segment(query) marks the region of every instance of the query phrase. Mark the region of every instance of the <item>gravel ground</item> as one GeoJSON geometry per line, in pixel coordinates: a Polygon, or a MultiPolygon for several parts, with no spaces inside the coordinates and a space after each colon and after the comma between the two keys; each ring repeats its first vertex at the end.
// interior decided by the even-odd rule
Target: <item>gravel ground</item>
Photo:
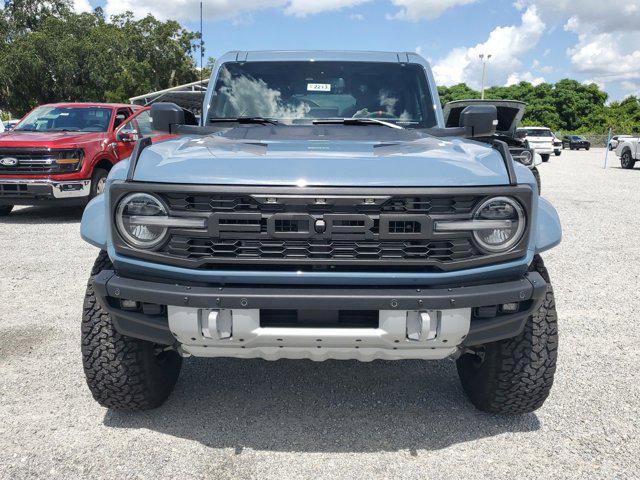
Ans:
{"type": "Polygon", "coordinates": [[[45,208],[20,208],[0,225],[0,477],[109,478],[357,478],[637,478],[640,471],[640,372],[640,309],[638,299],[640,252],[637,235],[640,224],[640,168],[630,171],[619,169],[616,157],[607,171],[601,169],[604,151],[566,152],[540,167],[544,194],[559,210],[565,233],[563,243],[545,256],[555,286],[560,322],[561,341],[555,387],[544,407],[534,414],[518,417],[503,417],[479,413],[464,399],[453,361],[353,362],[240,361],[229,359],[187,359],[175,392],[164,407],[141,415],[109,412],[94,403],[86,387],[81,366],[79,327],[85,281],[97,251],[79,238],[80,212],[45,208]]]}

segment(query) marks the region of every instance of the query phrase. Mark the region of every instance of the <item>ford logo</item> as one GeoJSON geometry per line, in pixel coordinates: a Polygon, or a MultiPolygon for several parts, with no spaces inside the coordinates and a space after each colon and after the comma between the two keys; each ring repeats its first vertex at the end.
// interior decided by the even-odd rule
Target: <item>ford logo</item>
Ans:
{"type": "Polygon", "coordinates": [[[16,166],[18,163],[18,159],[13,157],[5,157],[1,159],[0,160],[0,165],[9,167],[16,166]]]}

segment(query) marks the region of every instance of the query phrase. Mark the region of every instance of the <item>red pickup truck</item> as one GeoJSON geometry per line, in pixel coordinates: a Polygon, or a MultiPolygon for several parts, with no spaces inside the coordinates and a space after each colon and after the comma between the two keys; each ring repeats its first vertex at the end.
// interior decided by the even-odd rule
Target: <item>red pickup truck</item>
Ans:
{"type": "Polygon", "coordinates": [[[115,163],[129,156],[138,137],[145,128],[150,129],[148,109],[136,105],[93,103],[61,103],[40,106],[29,113],[12,131],[0,133],[0,216],[9,215],[14,205],[37,205],[50,202],[58,204],[83,204],[103,191],[108,172],[115,163]]]}

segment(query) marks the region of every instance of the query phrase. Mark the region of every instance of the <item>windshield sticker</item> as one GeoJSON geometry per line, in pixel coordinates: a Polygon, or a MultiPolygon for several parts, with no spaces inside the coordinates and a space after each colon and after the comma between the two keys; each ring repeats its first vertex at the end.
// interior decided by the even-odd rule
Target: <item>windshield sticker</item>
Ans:
{"type": "Polygon", "coordinates": [[[331,84],[313,83],[308,83],[307,86],[307,91],[320,92],[330,92],[331,90],[331,84]]]}

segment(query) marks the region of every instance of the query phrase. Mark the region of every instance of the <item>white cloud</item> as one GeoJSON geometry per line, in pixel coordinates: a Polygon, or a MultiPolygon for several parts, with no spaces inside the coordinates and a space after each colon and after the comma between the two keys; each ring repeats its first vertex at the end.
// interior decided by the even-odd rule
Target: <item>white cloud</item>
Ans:
{"type": "Polygon", "coordinates": [[[516,85],[522,82],[526,82],[530,83],[535,86],[539,85],[545,81],[544,77],[536,77],[532,72],[526,71],[528,72],[515,72],[509,75],[505,83],[505,86],[509,86],[516,85]]]}
{"type": "Polygon", "coordinates": [[[464,82],[474,88],[479,88],[482,72],[482,64],[479,58],[480,54],[491,54],[492,58],[487,63],[487,85],[505,84],[510,75],[521,69],[521,57],[536,46],[545,29],[545,24],[541,19],[535,7],[529,7],[522,15],[520,25],[498,27],[493,30],[486,41],[469,48],[456,48],[450,51],[448,55],[436,62],[434,66],[434,73],[437,83],[444,85],[451,85],[464,82]]]}
{"type": "Polygon", "coordinates": [[[86,12],[91,12],[93,11],[93,7],[91,5],[88,0],[73,0],[73,2],[74,10],[79,13],[86,12]]]}
{"type": "Polygon", "coordinates": [[[458,6],[465,5],[477,2],[479,0],[391,0],[395,6],[401,9],[393,14],[388,16],[389,19],[395,19],[413,21],[418,21],[422,19],[426,19],[430,20],[439,17],[445,10],[458,6]]]}
{"type": "Polygon", "coordinates": [[[351,20],[358,21],[363,21],[365,18],[363,14],[350,14],[349,17],[351,20]]]}
{"type": "MultiPolygon", "coordinates": [[[[327,11],[332,11],[355,6],[371,0],[318,0],[312,1],[302,0],[209,0],[204,3],[203,15],[208,19],[216,19],[233,18],[239,15],[270,8],[283,8],[285,14],[293,16],[302,17],[327,11]]],[[[142,17],[150,13],[161,19],[195,20],[199,18],[199,8],[200,0],[174,0],[160,3],[156,0],[107,0],[105,10],[108,15],[118,14],[130,10],[138,17],[142,17]]],[[[87,0],[74,0],[78,2],[87,2],[87,0]]]]}
{"type": "Polygon", "coordinates": [[[611,80],[640,79],[640,31],[625,33],[618,32],[610,33],[584,33],[579,35],[577,44],[573,47],[569,48],[567,52],[574,71],[581,73],[592,75],[595,79],[600,80],[607,78],[611,80]]]}
{"type": "Polygon", "coordinates": [[[552,25],[562,25],[565,31],[577,35],[577,42],[566,51],[574,74],[590,75],[591,81],[599,83],[616,84],[625,89],[621,82],[627,80],[640,79],[640,0],[582,0],[578,2],[571,0],[517,0],[516,6],[522,8],[533,5],[537,7],[542,20],[552,25]]]}
{"type": "Polygon", "coordinates": [[[630,31],[638,30],[640,23],[640,6],[637,0],[610,0],[606,1],[598,0],[581,0],[577,2],[573,0],[519,0],[515,6],[522,8],[533,5],[537,7],[543,20],[548,24],[561,23],[565,25],[565,29],[576,29],[588,28],[599,32],[630,31]]]}

